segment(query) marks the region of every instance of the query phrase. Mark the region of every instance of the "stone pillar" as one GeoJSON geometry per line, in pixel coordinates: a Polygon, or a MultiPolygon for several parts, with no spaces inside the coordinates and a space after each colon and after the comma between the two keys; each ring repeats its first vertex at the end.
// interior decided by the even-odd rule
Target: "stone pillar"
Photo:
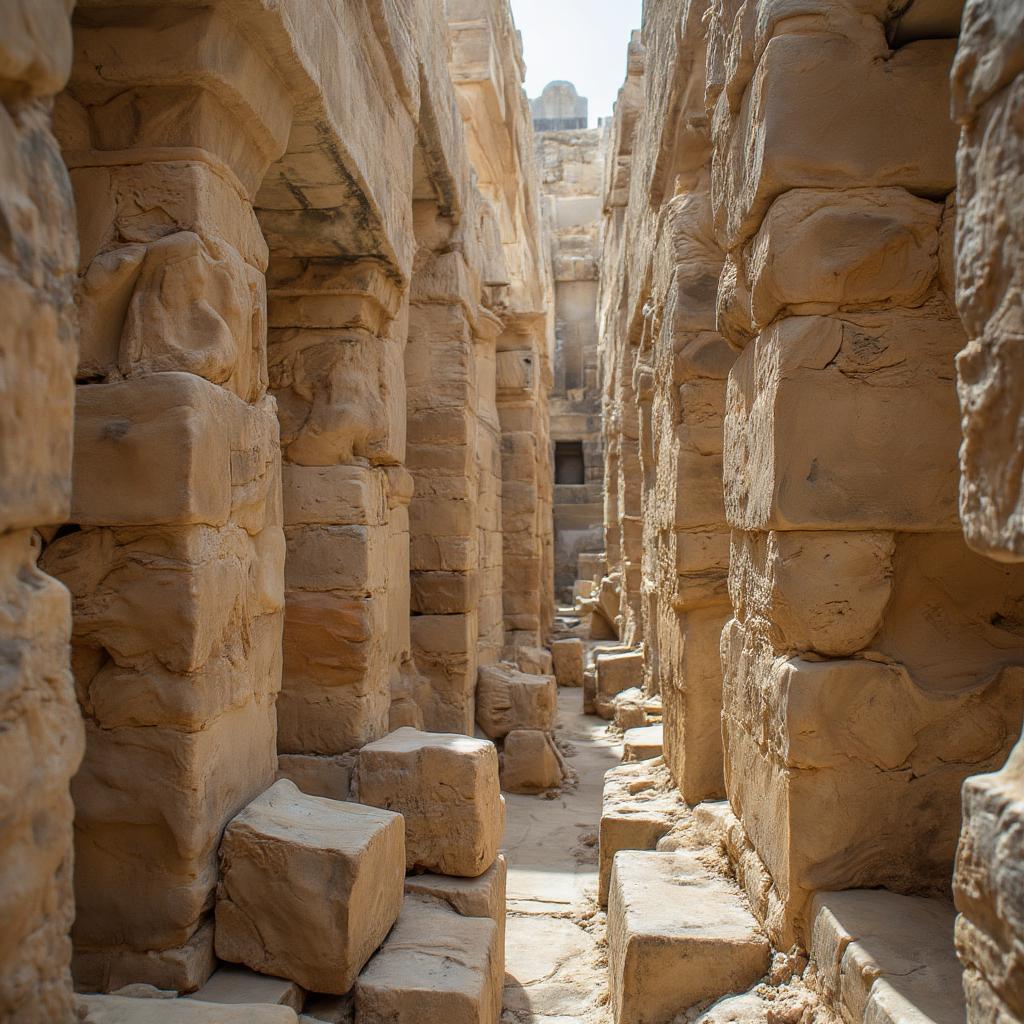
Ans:
{"type": "MultiPolygon", "coordinates": [[[[1024,561],[1024,490],[1021,467],[1024,444],[1024,312],[1020,301],[1024,290],[1024,90],[1024,4],[1019,0],[969,0],[965,7],[953,77],[953,111],[959,125],[956,297],[968,340],[957,361],[964,439],[961,455],[960,517],[969,543],[975,549],[1002,562],[1024,561]]],[[[1020,856],[1024,819],[1024,744],[1021,740],[1000,772],[968,778],[963,791],[963,823],[953,886],[958,910],[957,949],[965,968],[965,986],[970,1024],[1024,1019],[1024,865],[1020,856]]]]}
{"type": "Polygon", "coordinates": [[[277,415],[267,389],[265,279],[267,251],[251,202],[267,168],[285,150],[292,110],[281,81],[231,19],[212,7],[111,7],[86,1],[75,16],[75,68],[59,105],[59,132],[79,208],[81,348],[75,418],[74,480],[70,520],[44,554],[44,563],[73,593],[74,672],[87,730],[86,758],[73,786],[76,809],[76,984],[105,990],[136,981],[187,992],[199,987],[213,968],[212,898],[217,876],[217,848],[225,822],[274,780],[276,757],[275,699],[280,683],[284,556],[277,415]]]}
{"type": "Polygon", "coordinates": [[[964,335],[948,294],[955,133],[949,121],[948,78],[955,42],[905,35],[894,51],[886,40],[885,3],[822,4],[797,21],[772,14],[745,23],[720,0],[712,8],[708,86],[714,148],[712,191],[717,236],[727,256],[719,293],[719,323],[742,352],[728,379],[724,457],[725,505],[733,536],[729,581],[735,615],[723,634],[725,774],[729,799],[768,875],[747,887],[778,948],[806,935],[806,901],[813,890],[879,886],[903,893],[947,893],[959,826],[958,793],[966,775],[1002,765],[1019,729],[1024,669],[1017,622],[1024,577],[969,553],[960,534],[956,503],[959,413],[950,367],[964,335]]]}
{"type": "Polygon", "coordinates": [[[70,3],[60,0],[23,0],[6,4],[0,18],[0,221],[0,383],[0,631],[2,712],[0,716],[0,922],[0,1018],[21,1024],[69,1024],[76,1019],[71,992],[69,931],[74,914],[72,891],[72,804],[67,786],[83,755],[83,731],[69,668],[70,601],[66,589],[36,566],[42,537],[66,519],[70,505],[74,366],[78,354],[72,296],[77,253],[71,186],[51,129],[52,96],[62,88],[71,67],[70,3]]]}
{"type": "Polygon", "coordinates": [[[510,314],[497,347],[497,402],[501,428],[502,464],[502,513],[504,556],[503,606],[506,643],[511,646],[537,646],[547,634],[553,609],[553,563],[551,542],[553,481],[548,424],[544,399],[551,382],[544,352],[544,321],[541,315],[510,314]]]}
{"type": "MultiPolygon", "coordinates": [[[[410,508],[411,632],[415,662],[428,681],[420,692],[425,727],[429,730],[473,734],[481,587],[479,510],[480,474],[477,447],[475,344],[478,287],[474,287],[470,269],[460,253],[454,251],[426,256],[413,277],[405,364],[408,408],[408,466],[415,484],[410,508]]],[[[417,214],[426,232],[426,222],[443,221],[431,203],[417,214]]]]}
{"type": "Polygon", "coordinates": [[[408,534],[405,506],[390,499],[394,490],[401,495],[405,440],[404,319],[398,319],[403,294],[381,262],[276,256],[271,260],[269,364],[271,390],[277,401],[281,427],[285,533],[287,544],[283,680],[278,705],[278,748],[282,754],[338,755],[384,736],[388,728],[393,674],[399,675],[403,650],[408,655],[408,590],[401,585],[407,560],[402,539],[408,534]],[[389,626],[391,603],[397,604],[397,636],[389,626]]]}

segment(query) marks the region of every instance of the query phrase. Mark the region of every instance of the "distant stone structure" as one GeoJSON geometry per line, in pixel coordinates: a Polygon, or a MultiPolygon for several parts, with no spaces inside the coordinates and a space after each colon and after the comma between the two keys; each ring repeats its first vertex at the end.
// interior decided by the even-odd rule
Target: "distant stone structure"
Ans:
{"type": "Polygon", "coordinates": [[[534,129],[538,132],[583,130],[588,128],[588,101],[586,97],[579,96],[574,85],[567,81],[552,81],[545,87],[540,97],[531,101],[531,107],[534,129]]]}

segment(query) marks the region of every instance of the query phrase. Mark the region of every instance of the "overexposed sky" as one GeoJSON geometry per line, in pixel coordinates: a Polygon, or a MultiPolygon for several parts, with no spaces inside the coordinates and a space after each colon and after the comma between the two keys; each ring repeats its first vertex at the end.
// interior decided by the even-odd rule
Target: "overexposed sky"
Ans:
{"type": "Polygon", "coordinates": [[[550,80],[564,79],[573,82],[579,93],[589,98],[590,127],[596,126],[598,117],[609,116],[626,71],[626,52],[631,30],[640,28],[642,0],[511,0],[517,28],[522,32],[527,72],[526,90],[531,99],[536,98],[550,80]]]}

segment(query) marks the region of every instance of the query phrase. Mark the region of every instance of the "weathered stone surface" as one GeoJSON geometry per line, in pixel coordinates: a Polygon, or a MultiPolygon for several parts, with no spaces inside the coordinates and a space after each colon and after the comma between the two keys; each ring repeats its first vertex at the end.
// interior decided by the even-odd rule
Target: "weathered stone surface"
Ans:
{"type": "Polygon", "coordinates": [[[218,956],[264,973],[286,977],[313,991],[344,994],[394,923],[401,907],[404,865],[402,818],[385,811],[303,795],[292,783],[282,779],[230,822],[221,845],[221,873],[216,906],[216,947],[218,956]]]}
{"type": "Polygon", "coordinates": [[[748,988],[769,968],[769,946],[738,889],[731,882],[708,871],[691,852],[667,853],[624,851],[615,856],[609,901],[609,960],[612,1005],[616,1024],[667,1024],[681,1012],[702,1001],[748,988]]]}
{"type": "Polygon", "coordinates": [[[85,1024],[183,1024],[294,1024],[299,1019],[291,1007],[255,1004],[231,1006],[217,1003],[208,1003],[190,999],[142,999],[121,997],[113,995],[86,995],[77,997],[78,1006],[86,1011],[85,1024]]]}
{"type": "Polygon", "coordinates": [[[406,867],[471,878],[480,877],[494,863],[504,825],[504,808],[500,793],[497,751],[492,743],[458,735],[425,733],[405,727],[360,750],[358,792],[361,802],[402,814],[405,827],[406,867]]]}
{"type": "Polygon", "coordinates": [[[607,905],[614,856],[621,850],[654,850],[658,842],[673,826],[685,807],[673,791],[672,781],[665,766],[649,761],[619,765],[605,773],[599,836],[599,878],[598,901],[603,906],[607,905]]]}
{"type": "Polygon", "coordinates": [[[405,898],[400,918],[383,946],[360,975],[356,989],[356,1019],[359,1024],[427,1024],[441,1020],[457,1024],[490,1024],[500,1014],[502,985],[497,929],[492,921],[479,917],[463,917],[439,901],[411,894],[405,898]]]}
{"type": "Polygon", "coordinates": [[[538,793],[558,787],[564,779],[563,763],[549,733],[533,729],[514,729],[506,735],[502,751],[500,780],[503,791],[514,793],[538,793]]]}
{"type": "Polygon", "coordinates": [[[626,730],[623,741],[625,762],[642,761],[653,759],[662,756],[664,744],[663,725],[650,725],[626,730]]]}
{"type": "Polygon", "coordinates": [[[902,896],[880,891],[822,892],[815,897],[811,913],[813,924],[810,950],[822,994],[847,1019],[888,1024],[911,1020],[929,1024],[959,1024],[966,1018],[961,970],[952,944],[954,910],[946,900],[902,896]]]}
{"type": "Polygon", "coordinates": [[[299,1013],[302,1009],[305,998],[304,990],[292,981],[257,973],[248,969],[229,965],[219,967],[205,984],[189,998],[208,1003],[239,1004],[266,1004],[287,1006],[299,1013]]]}
{"type": "Polygon", "coordinates": [[[558,686],[575,687],[582,687],[585,665],[585,649],[582,639],[571,638],[553,641],[551,645],[551,650],[554,672],[558,686]]]}
{"type": "Polygon", "coordinates": [[[277,780],[286,779],[291,782],[302,792],[310,796],[322,797],[339,801],[346,801],[350,799],[357,754],[353,754],[334,756],[283,754],[278,755],[277,780]]]}
{"type": "Polygon", "coordinates": [[[503,663],[480,668],[476,696],[476,719],[481,729],[490,739],[499,739],[506,736],[513,730],[553,731],[557,704],[557,685],[554,676],[529,675],[503,663]]]}

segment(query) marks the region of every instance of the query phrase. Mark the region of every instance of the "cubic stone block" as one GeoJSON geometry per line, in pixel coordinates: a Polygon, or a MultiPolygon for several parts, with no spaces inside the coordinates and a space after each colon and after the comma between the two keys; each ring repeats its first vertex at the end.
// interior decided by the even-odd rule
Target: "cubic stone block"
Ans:
{"type": "Polygon", "coordinates": [[[216,902],[216,947],[219,958],[249,966],[259,972],[288,978],[313,991],[343,995],[396,920],[401,906],[404,880],[404,837],[401,816],[359,805],[303,795],[292,783],[281,779],[228,824],[221,846],[221,875],[216,902]]]}
{"type": "Polygon", "coordinates": [[[459,735],[422,732],[404,727],[360,750],[358,774],[359,800],[367,804],[397,812],[404,818],[406,867],[464,877],[478,877],[491,867],[496,857],[504,827],[504,805],[500,793],[497,750],[491,742],[459,735]]]}
{"type": "Polygon", "coordinates": [[[545,675],[549,676],[554,674],[552,653],[545,648],[532,646],[516,646],[514,650],[514,660],[519,670],[524,673],[534,675],[545,675]]]}
{"type": "Polygon", "coordinates": [[[598,653],[595,660],[597,677],[597,695],[609,700],[624,690],[642,685],[644,664],[644,656],[642,651],[623,651],[612,653],[598,653]]]}
{"type": "Polygon", "coordinates": [[[679,1013],[702,1001],[749,989],[768,969],[771,949],[734,882],[710,872],[692,852],[622,852],[614,858],[608,909],[608,939],[611,998],[615,1024],[670,1024],[679,1013]]]}
{"type": "Polygon", "coordinates": [[[564,776],[562,762],[552,739],[547,732],[528,729],[514,729],[506,735],[501,758],[501,784],[504,791],[512,793],[538,793],[555,788],[562,783],[564,776]]]}
{"type": "Polygon", "coordinates": [[[551,652],[554,672],[558,686],[571,687],[582,687],[585,665],[585,648],[582,639],[573,638],[553,641],[551,645],[551,652]]]}
{"type": "Polygon", "coordinates": [[[111,995],[83,995],[76,998],[77,1005],[86,1012],[86,1024],[297,1024],[298,1018],[292,1007],[262,1004],[230,1005],[186,999],[136,998],[111,995]]]}
{"type": "Polygon", "coordinates": [[[500,739],[516,729],[553,731],[557,709],[557,685],[554,676],[529,675],[503,664],[482,667],[479,671],[476,698],[476,720],[485,734],[492,739],[500,739]]]}
{"type": "Polygon", "coordinates": [[[627,730],[624,736],[624,753],[623,760],[627,762],[644,761],[662,756],[664,744],[663,725],[653,725],[627,730]]]}
{"type": "Polygon", "coordinates": [[[205,984],[188,998],[209,1003],[238,1004],[264,1004],[288,1006],[297,1012],[302,1011],[305,995],[303,989],[292,981],[260,974],[242,967],[224,965],[217,969],[205,984]]]}
{"type": "Polygon", "coordinates": [[[427,897],[409,894],[403,903],[402,912],[388,939],[362,972],[356,986],[356,1024],[494,1024],[500,1014],[503,977],[499,970],[498,933],[495,924],[486,918],[461,916],[448,906],[427,897]]]}

